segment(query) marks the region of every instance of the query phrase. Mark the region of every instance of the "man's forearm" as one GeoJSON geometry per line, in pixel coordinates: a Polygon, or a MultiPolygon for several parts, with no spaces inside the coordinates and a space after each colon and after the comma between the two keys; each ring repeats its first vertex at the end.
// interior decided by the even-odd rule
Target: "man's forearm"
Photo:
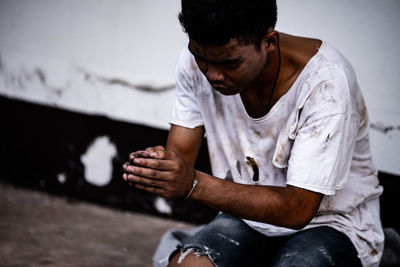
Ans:
{"type": "Polygon", "coordinates": [[[185,161],[188,164],[193,167],[197,158],[201,143],[203,139],[204,131],[204,127],[197,127],[193,129],[190,129],[174,125],[173,125],[170,130],[166,147],[167,150],[175,152],[181,156],[185,161]]]}
{"type": "Polygon", "coordinates": [[[180,197],[188,195],[192,198],[218,210],[243,218],[295,229],[303,228],[314,216],[322,199],[322,194],[317,193],[293,186],[284,187],[252,185],[247,185],[226,181],[198,171],[194,173],[191,166],[181,154],[159,147],[152,147],[141,153],[142,157],[135,157],[131,159],[135,165],[126,162],[123,167],[125,171],[124,179],[132,183],[136,188],[168,198],[180,197]],[[195,189],[192,193],[194,179],[199,180],[195,189]]]}
{"type": "Polygon", "coordinates": [[[244,219],[258,221],[294,229],[300,229],[307,225],[314,216],[322,199],[322,195],[314,192],[292,186],[286,187],[247,185],[236,183],[217,178],[202,172],[196,171],[199,182],[198,186],[191,196],[191,198],[196,200],[216,209],[244,219]]]}

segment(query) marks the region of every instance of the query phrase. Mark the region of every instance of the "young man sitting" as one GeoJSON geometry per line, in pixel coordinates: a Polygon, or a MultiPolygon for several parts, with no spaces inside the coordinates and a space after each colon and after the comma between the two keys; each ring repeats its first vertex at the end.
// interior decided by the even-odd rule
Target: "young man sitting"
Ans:
{"type": "Polygon", "coordinates": [[[186,238],[169,256],[170,266],[378,266],[383,248],[383,233],[379,216],[379,196],[382,192],[371,157],[368,133],[369,122],[364,101],[353,69],[344,57],[328,43],[315,39],[294,36],[276,31],[276,2],[267,0],[182,0],[182,10],[179,19],[189,38],[188,47],[181,54],[177,68],[177,98],[172,117],[167,147],[155,146],[131,154],[130,161],[124,164],[124,178],[137,188],[169,198],[178,197],[192,198],[220,211],[215,219],[193,235],[186,238]],[[212,168],[212,175],[193,169],[202,139],[206,133],[212,168]]]}

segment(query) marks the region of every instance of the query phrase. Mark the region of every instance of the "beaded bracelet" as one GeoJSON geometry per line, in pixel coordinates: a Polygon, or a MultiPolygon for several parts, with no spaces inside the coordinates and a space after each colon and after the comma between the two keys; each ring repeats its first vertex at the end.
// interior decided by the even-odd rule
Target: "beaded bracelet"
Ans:
{"type": "Polygon", "coordinates": [[[188,199],[192,193],[193,193],[197,186],[199,182],[196,178],[196,172],[194,168],[193,169],[193,178],[192,187],[190,191],[186,196],[185,198],[188,199]]]}

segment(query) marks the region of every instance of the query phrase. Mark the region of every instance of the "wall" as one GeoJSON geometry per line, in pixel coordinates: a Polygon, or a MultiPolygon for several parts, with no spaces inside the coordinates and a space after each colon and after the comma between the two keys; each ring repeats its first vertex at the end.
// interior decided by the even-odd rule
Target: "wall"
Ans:
{"type": "Polygon", "coordinates": [[[176,16],[179,9],[179,1],[100,1],[94,0],[76,1],[52,1],[48,0],[30,1],[0,0],[0,58],[1,62],[0,85],[0,94],[33,102],[91,114],[104,114],[110,118],[149,125],[159,128],[168,129],[168,120],[174,97],[174,67],[178,53],[186,43],[186,37],[181,31],[176,16]]]}
{"type": "MultiPolygon", "coordinates": [[[[179,0],[127,1],[52,1],[48,0],[28,1],[0,0],[0,95],[89,114],[102,114],[113,119],[142,124],[168,130],[168,120],[174,97],[174,65],[180,49],[186,45],[186,36],[182,32],[176,17],[179,10],[179,0]]],[[[279,14],[277,29],[292,34],[318,37],[338,47],[352,63],[356,71],[367,102],[372,123],[372,150],[378,169],[400,175],[400,106],[396,104],[400,99],[399,83],[400,53],[398,47],[400,40],[400,16],[400,2],[396,0],[377,1],[371,0],[361,0],[351,1],[339,0],[322,1],[314,0],[300,1],[278,0],[279,14]]]]}

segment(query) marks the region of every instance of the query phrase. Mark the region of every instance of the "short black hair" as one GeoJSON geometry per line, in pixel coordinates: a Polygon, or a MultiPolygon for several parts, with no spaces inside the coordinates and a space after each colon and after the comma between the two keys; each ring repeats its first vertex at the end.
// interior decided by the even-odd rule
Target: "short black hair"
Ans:
{"type": "Polygon", "coordinates": [[[253,44],[257,47],[260,47],[261,41],[266,34],[269,28],[274,28],[277,20],[277,11],[276,0],[181,0],[181,11],[178,16],[179,20],[185,31],[191,39],[202,44],[215,45],[224,45],[234,38],[243,44],[253,44]]]}

